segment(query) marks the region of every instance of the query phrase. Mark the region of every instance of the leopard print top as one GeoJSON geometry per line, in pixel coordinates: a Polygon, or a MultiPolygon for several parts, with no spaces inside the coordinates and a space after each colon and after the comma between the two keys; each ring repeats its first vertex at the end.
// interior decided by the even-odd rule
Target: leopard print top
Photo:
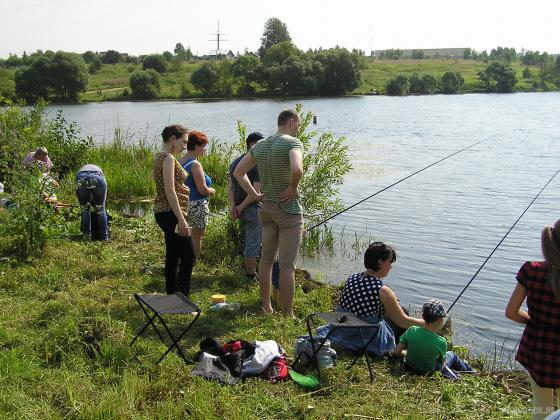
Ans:
{"type": "Polygon", "coordinates": [[[189,188],[183,183],[188,176],[187,172],[182,167],[174,156],[166,152],[160,152],[154,157],[153,175],[156,186],[156,195],[154,203],[154,213],[164,212],[172,210],[165,194],[165,190],[163,172],[163,162],[167,156],[172,156],[174,161],[174,186],[178,199],[180,207],[184,214],[187,215],[187,206],[189,198],[189,188]]]}

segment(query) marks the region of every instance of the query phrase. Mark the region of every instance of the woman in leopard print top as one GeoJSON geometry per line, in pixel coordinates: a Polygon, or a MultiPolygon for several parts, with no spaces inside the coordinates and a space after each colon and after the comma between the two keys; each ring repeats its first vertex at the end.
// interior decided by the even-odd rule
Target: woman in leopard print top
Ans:
{"type": "Polygon", "coordinates": [[[180,165],[175,156],[180,154],[185,148],[187,141],[188,130],[180,125],[171,125],[164,128],[162,133],[163,143],[162,151],[156,155],[154,161],[153,174],[156,185],[156,196],[154,204],[154,212],[155,220],[164,233],[166,250],[165,269],[166,290],[168,294],[180,292],[188,296],[190,289],[192,270],[196,260],[191,235],[191,229],[187,222],[186,216],[189,193],[189,189],[184,184],[187,174],[180,165]]]}

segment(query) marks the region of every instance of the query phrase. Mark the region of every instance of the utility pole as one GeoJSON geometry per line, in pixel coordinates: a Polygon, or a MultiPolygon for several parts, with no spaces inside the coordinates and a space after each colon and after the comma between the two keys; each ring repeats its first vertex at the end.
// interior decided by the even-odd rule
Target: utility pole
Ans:
{"type": "Polygon", "coordinates": [[[215,42],[217,42],[216,53],[216,58],[218,58],[220,47],[220,41],[224,42],[225,41],[229,41],[226,39],[224,39],[220,37],[226,34],[220,33],[219,20],[218,22],[217,32],[216,34],[212,34],[216,36],[216,39],[212,39],[208,41],[215,42]]]}
{"type": "Polygon", "coordinates": [[[370,55],[373,59],[374,58],[373,43],[373,25],[370,25],[370,55]]]}

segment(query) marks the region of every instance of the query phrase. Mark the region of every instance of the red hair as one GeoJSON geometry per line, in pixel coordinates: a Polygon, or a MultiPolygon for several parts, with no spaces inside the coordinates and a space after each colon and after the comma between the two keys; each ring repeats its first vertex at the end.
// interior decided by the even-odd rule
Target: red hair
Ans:
{"type": "Polygon", "coordinates": [[[196,131],[191,131],[188,133],[187,150],[191,151],[195,149],[196,146],[204,146],[208,144],[208,138],[203,132],[194,130],[196,131]]]}

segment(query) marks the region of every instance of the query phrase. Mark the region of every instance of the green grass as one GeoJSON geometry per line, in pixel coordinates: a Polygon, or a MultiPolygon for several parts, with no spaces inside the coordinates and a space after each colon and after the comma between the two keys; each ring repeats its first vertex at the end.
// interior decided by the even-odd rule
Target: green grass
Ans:
{"type": "MultiPolygon", "coordinates": [[[[120,98],[125,89],[129,90],[129,79],[131,74],[136,70],[142,70],[141,64],[130,64],[120,63],[113,65],[103,65],[101,70],[97,73],[90,76],[87,92],[81,95],[81,100],[86,102],[110,100],[120,98]],[[101,94],[97,93],[101,90],[101,94]]],[[[182,63],[179,69],[173,69],[170,64],[169,71],[161,74],[161,99],[180,99],[185,93],[196,91],[190,82],[191,74],[201,65],[197,63],[182,63]]]]}
{"type": "MultiPolygon", "coordinates": [[[[414,60],[368,60],[367,67],[362,73],[362,84],[352,92],[358,94],[370,93],[373,89],[381,93],[386,93],[385,87],[388,81],[399,74],[403,74],[410,75],[415,72],[431,74],[439,80],[444,73],[448,71],[460,72],[466,81],[461,91],[468,92],[484,91],[484,87],[478,80],[478,72],[484,70],[488,64],[480,61],[457,59],[436,59],[414,60]]],[[[522,74],[525,67],[518,62],[511,63],[511,67],[515,70],[519,81],[516,87],[518,90],[527,91],[532,90],[532,81],[523,79],[522,74]]],[[[530,66],[533,76],[536,77],[538,73],[537,66],[530,66]]]]}
{"type": "MultiPolygon", "coordinates": [[[[163,238],[153,220],[117,218],[113,222],[111,243],[87,243],[71,238],[50,240],[44,255],[24,263],[11,261],[0,264],[0,416],[6,418],[222,418],[342,418],[346,415],[372,416],[376,418],[499,418],[510,412],[515,418],[528,417],[527,392],[512,375],[487,373],[450,383],[439,376],[425,377],[406,374],[397,362],[376,359],[374,381],[371,385],[363,361],[347,371],[351,355],[342,354],[337,367],[328,371],[323,388],[312,394],[290,381],[273,385],[255,377],[231,387],[191,377],[194,363],[188,366],[173,352],[158,366],[153,363],[165,349],[151,330],[132,349],[128,345],[134,333],[143,324],[143,315],[132,297],[133,293],[163,293],[163,238]]],[[[300,283],[296,290],[295,311],[300,321],[287,321],[279,316],[264,316],[260,310],[258,285],[246,282],[239,257],[232,256],[224,233],[224,219],[213,219],[210,234],[203,246],[203,258],[194,269],[192,298],[205,313],[183,342],[188,358],[193,358],[202,339],[211,335],[222,341],[239,338],[250,340],[275,339],[293,356],[294,338],[305,333],[303,319],[309,312],[330,310],[337,290],[329,287],[313,288],[306,293],[300,283]],[[209,310],[211,294],[226,293],[228,302],[240,302],[241,310],[233,312],[213,312],[209,310]]],[[[177,328],[187,322],[187,318],[178,315],[172,323],[177,328]]],[[[76,216],[69,223],[78,224],[76,216]]]]}

